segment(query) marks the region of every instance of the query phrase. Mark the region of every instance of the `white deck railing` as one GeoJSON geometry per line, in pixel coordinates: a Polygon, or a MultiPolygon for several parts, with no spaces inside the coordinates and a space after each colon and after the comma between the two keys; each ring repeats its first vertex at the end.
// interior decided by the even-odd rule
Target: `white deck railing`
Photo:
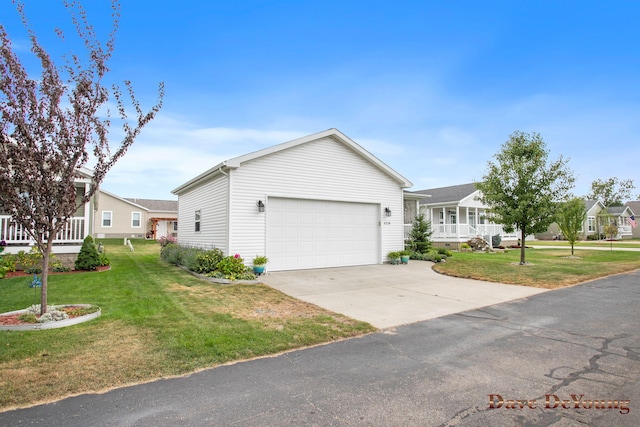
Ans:
{"type": "MultiPolygon", "coordinates": [[[[480,224],[473,226],[466,224],[432,224],[432,232],[431,239],[435,241],[440,240],[464,240],[473,238],[478,236],[482,237],[499,235],[504,239],[517,239],[518,235],[517,231],[510,233],[506,233],[501,225],[493,224],[480,224]]],[[[405,224],[405,238],[409,237],[413,225],[411,224],[405,224]]]]}
{"type": "MultiPolygon", "coordinates": [[[[22,245],[26,246],[34,243],[23,227],[12,223],[9,216],[5,215],[0,215],[0,240],[4,240],[7,245],[22,245]]],[[[66,223],[64,227],[56,236],[54,243],[82,243],[86,236],[85,231],[85,217],[73,217],[66,223]]]]}

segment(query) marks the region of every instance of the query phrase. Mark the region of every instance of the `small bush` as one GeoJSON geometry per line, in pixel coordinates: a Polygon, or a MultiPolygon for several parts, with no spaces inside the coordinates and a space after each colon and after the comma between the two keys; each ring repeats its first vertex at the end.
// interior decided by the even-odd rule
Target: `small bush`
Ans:
{"type": "Polygon", "coordinates": [[[442,255],[446,257],[450,257],[453,255],[451,250],[444,248],[438,248],[437,250],[438,254],[442,255]]]}
{"type": "Polygon", "coordinates": [[[204,274],[215,271],[219,263],[224,257],[223,253],[220,249],[216,248],[214,249],[200,252],[195,255],[195,260],[192,265],[189,265],[188,268],[193,271],[200,274],[204,274]]]}
{"type": "Polygon", "coordinates": [[[226,256],[217,264],[217,268],[212,277],[220,277],[230,280],[249,280],[255,278],[255,277],[249,268],[245,266],[241,257],[237,256],[226,256]]]}
{"type": "Polygon", "coordinates": [[[79,254],[75,262],[75,269],[78,270],[92,271],[102,264],[100,262],[100,257],[93,239],[91,236],[87,236],[84,240],[79,254]]]}
{"type": "Polygon", "coordinates": [[[180,265],[179,260],[180,262],[180,255],[181,247],[176,244],[168,244],[161,248],[161,258],[166,262],[170,264],[176,265],[180,265]]]}
{"type": "Polygon", "coordinates": [[[24,313],[19,315],[18,320],[22,322],[31,323],[37,323],[38,321],[35,314],[33,313],[24,313]]]}
{"type": "Polygon", "coordinates": [[[495,235],[491,237],[492,245],[492,247],[496,247],[500,246],[502,239],[500,235],[495,235]]]}

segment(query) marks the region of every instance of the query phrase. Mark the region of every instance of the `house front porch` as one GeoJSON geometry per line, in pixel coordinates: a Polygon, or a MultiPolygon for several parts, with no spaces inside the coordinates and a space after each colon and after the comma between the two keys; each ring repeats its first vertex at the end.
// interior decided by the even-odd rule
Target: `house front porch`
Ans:
{"type": "MultiPolygon", "coordinates": [[[[89,233],[89,222],[88,218],[82,217],[73,217],[67,223],[63,229],[57,234],[52,251],[57,254],[68,253],[79,253],[82,244],[84,239],[89,233]]],[[[24,229],[24,228],[11,222],[11,217],[8,215],[0,215],[0,241],[5,241],[6,245],[4,253],[16,254],[20,251],[29,251],[35,242],[24,229]]]]}

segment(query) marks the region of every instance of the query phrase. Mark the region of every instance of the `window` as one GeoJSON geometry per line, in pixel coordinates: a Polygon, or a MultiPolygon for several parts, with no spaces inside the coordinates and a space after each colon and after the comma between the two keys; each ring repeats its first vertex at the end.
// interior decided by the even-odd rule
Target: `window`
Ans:
{"type": "Polygon", "coordinates": [[[140,228],[141,226],[141,213],[139,212],[132,212],[131,223],[131,227],[134,228],[140,228]]]}
{"type": "Polygon", "coordinates": [[[112,225],[112,212],[110,211],[103,211],[102,214],[102,227],[111,227],[112,225]]]}
{"type": "Polygon", "coordinates": [[[196,211],[195,212],[195,232],[199,232],[201,227],[201,212],[202,211],[198,210],[196,211]]]}
{"type": "Polygon", "coordinates": [[[175,221],[173,223],[173,231],[178,231],[178,223],[179,222],[175,221]]]}
{"type": "Polygon", "coordinates": [[[596,230],[596,218],[593,216],[589,216],[587,219],[588,227],[588,231],[591,232],[595,232],[596,230]]]}

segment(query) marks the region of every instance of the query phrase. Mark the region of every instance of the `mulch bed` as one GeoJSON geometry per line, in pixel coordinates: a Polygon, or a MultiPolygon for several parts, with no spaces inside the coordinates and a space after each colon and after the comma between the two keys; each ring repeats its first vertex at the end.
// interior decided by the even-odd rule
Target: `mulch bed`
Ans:
{"type": "MultiPolygon", "coordinates": [[[[32,323],[20,321],[19,318],[22,313],[17,313],[9,315],[0,314],[0,325],[35,325],[38,323],[32,323]]],[[[60,311],[66,311],[70,319],[74,318],[79,316],[72,312],[82,307],[74,306],[68,306],[66,307],[59,308],[60,311]]]]}
{"type": "MultiPolygon", "coordinates": [[[[33,274],[28,274],[21,270],[13,272],[7,272],[4,277],[7,278],[33,276],[33,274]]],[[[49,275],[61,275],[66,274],[85,273],[91,271],[81,270],[73,270],[69,272],[49,272],[49,275]]],[[[99,266],[95,271],[99,272],[109,270],[111,266],[99,266]]]]}

